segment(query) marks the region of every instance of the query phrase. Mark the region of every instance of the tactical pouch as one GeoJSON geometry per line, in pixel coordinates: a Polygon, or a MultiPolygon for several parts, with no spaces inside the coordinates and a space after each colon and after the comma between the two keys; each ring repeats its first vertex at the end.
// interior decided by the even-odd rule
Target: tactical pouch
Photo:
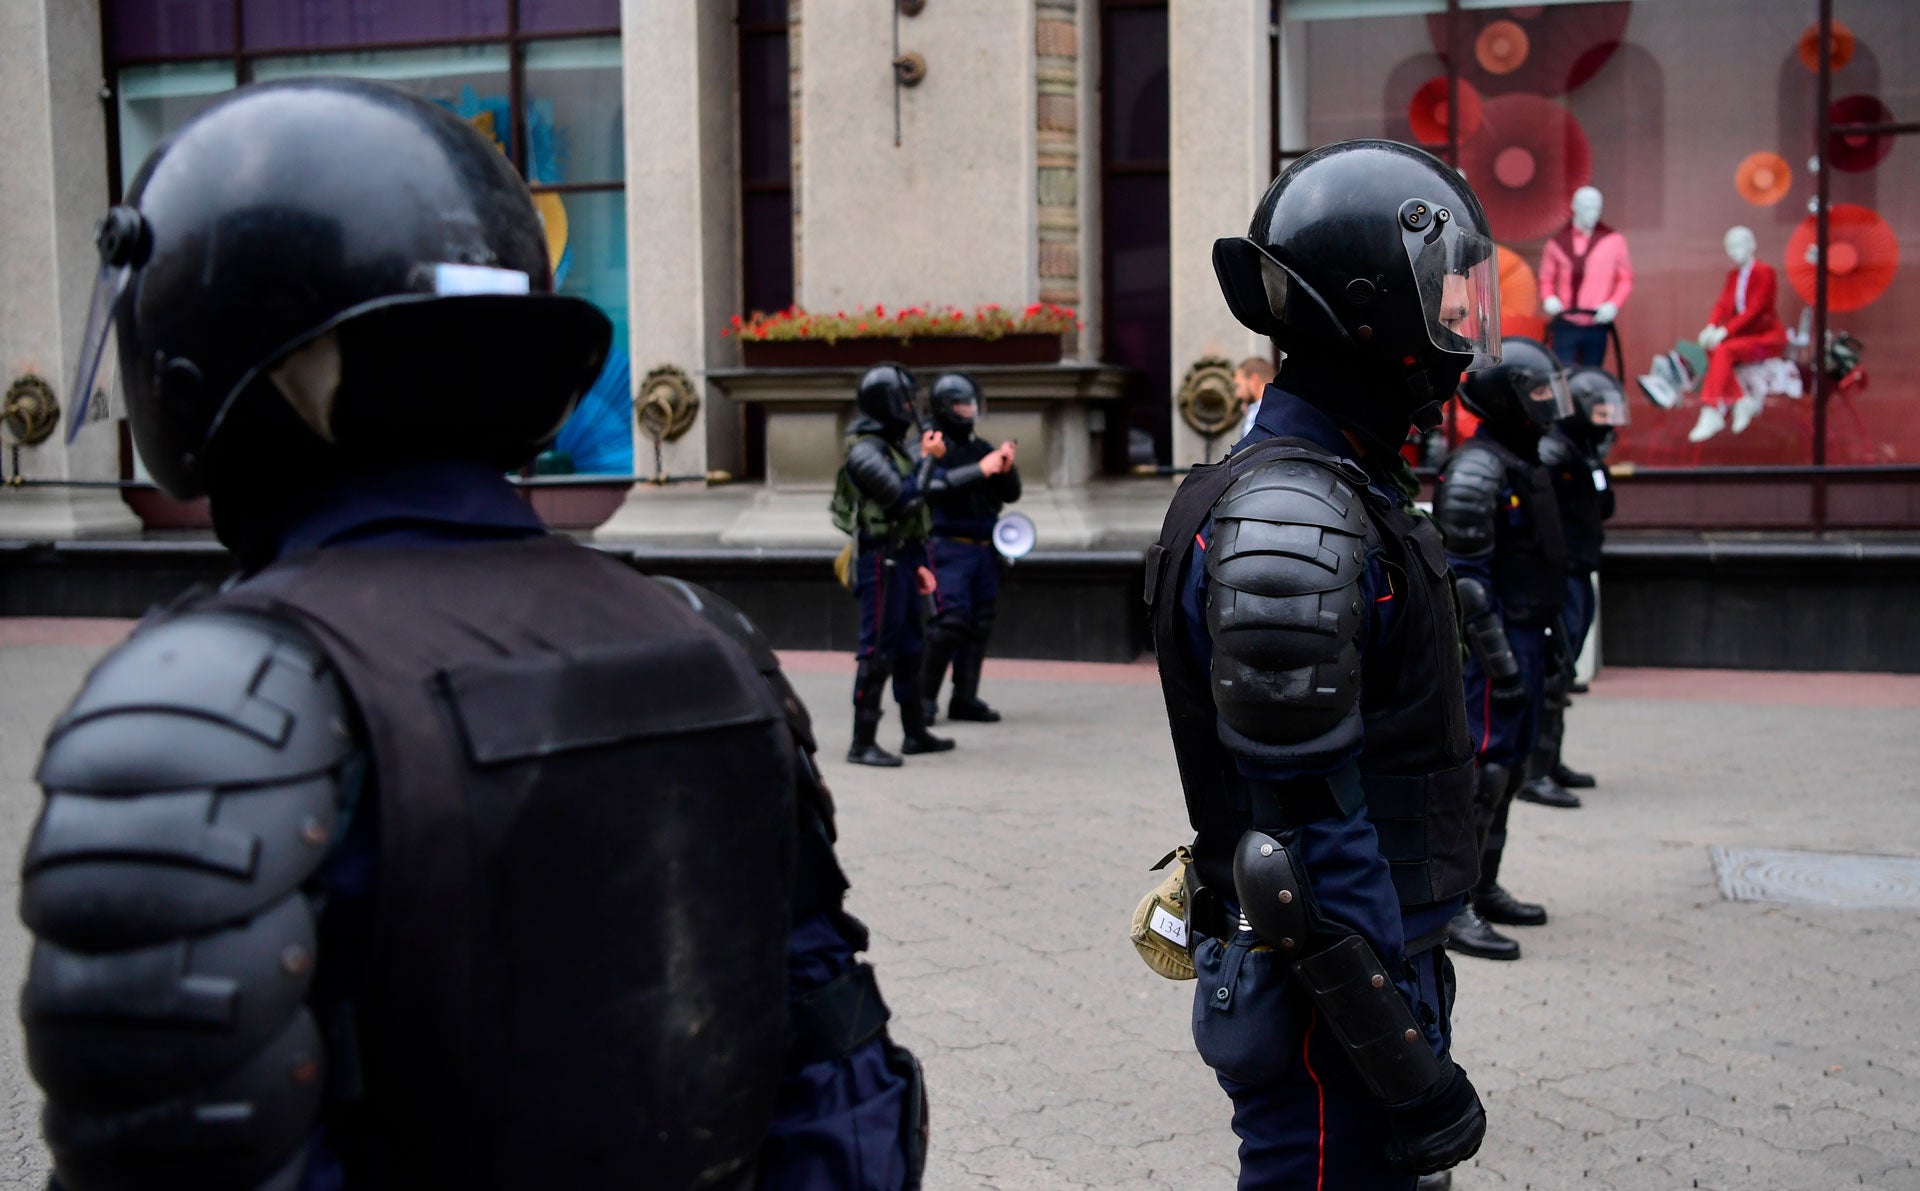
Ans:
{"type": "Polygon", "coordinates": [[[1191,857],[1190,849],[1182,844],[1155,866],[1155,870],[1173,865],[1167,877],[1141,900],[1133,914],[1130,937],[1146,965],[1160,976],[1173,980],[1190,980],[1195,978],[1188,919],[1187,875],[1191,857]]]}
{"type": "Polygon", "coordinates": [[[1249,931],[1238,931],[1228,939],[1204,938],[1196,945],[1193,957],[1198,980],[1192,1010],[1192,1031],[1196,1049],[1207,1066],[1226,1078],[1249,1085],[1268,1085],[1282,1078],[1301,1061],[1303,1028],[1310,1015],[1288,961],[1249,931]]]}
{"type": "Polygon", "coordinates": [[[853,583],[853,565],[856,553],[855,544],[850,540],[836,556],[832,564],[835,577],[843,588],[851,590],[853,583]]]}

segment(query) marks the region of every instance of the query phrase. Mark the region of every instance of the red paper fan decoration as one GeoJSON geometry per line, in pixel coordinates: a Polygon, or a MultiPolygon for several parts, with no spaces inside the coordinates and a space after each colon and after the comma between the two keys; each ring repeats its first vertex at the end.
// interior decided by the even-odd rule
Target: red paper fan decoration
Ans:
{"type": "Polygon", "coordinates": [[[1480,131],[1460,144],[1460,167],[1484,205],[1494,237],[1506,241],[1524,241],[1548,236],[1565,223],[1572,193],[1591,179],[1592,163],[1588,138],[1575,119],[1556,103],[1535,95],[1504,95],[1485,100],[1480,131]]]}
{"type": "Polygon", "coordinates": [[[1779,154],[1768,151],[1760,151],[1752,154],[1742,160],[1736,170],[1735,183],[1736,190],[1744,200],[1758,206],[1770,206],[1780,201],[1790,190],[1792,179],[1791,167],[1779,154]]]}
{"type": "MultiPolygon", "coordinates": [[[[1894,145],[1894,137],[1888,134],[1846,134],[1834,133],[1826,156],[1835,169],[1846,172],[1863,172],[1873,169],[1890,154],[1894,145]]],[[[1829,123],[1834,124],[1864,124],[1891,123],[1894,118],[1890,109],[1875,96],[1857,94],[1844,97],[1834,102],[1829,109],[1829,123]]]]}
{"type": "MultiPolygon", "coordinates": [[[[1835,204],[1829,212],[1829,309],[1838,313],[1857,310],[1875,301],[1891,284],[1899,265],[1899,243],[1890,225],[1872,209],[1853,204],[1835,204]]],[[[1793,289],[1808,305],[1814,302],[1818,268],[1807,259],[1816,241],[1816,218],[1810,215],[1799,224],[1787,243],[1785,258],[1786,274],[1793,289]]]]}
{"type": "Polygon", "coordinates": [[[1546,321],[1539,311],[1539,295],[1537,279],[1532,269],[1520,254],[1503,245],[1496,245],[1500,318],[1500,332],[1503,338],[1515,335],[1538,339],[1544,338],[1546,321]]]}
{"type": "MultiPolygon", "coordinates": [[[[1855,36],[1845,24],[1836,19],[1832,24],[1832,45],[1831,49],[1832,69],[1837,70],[1845,66],[1851,59],[1855,51],[1855,36]]],[[[1798,44],[1798,56],[1805,68],[1812,72],[1819,73],[1819,26],[1816,22],[1803,31],[1798,44]]]]}
{"type": "MultiPolygon", "coordinates": [[[[1554,96],[1579,88],[1605,65],[1621,42],[1632,14],[1631,3],[1617,2],[1525,6],[1455,12],[1461,75],[1487,96],[1523,92],[1554,96]]],[[[1442,57],[1450,55],[1446,14],[1435,14],[1428,17],[1430,39],[1442,57]]]]}
{"type": "MultiPolygon", "coordinates": [[[[1409,106],[1408,119],[1416,140],[1425,145],[1444,145],[1447,141],[1448,92],[1447,79],[1443,76],[1430,79],[1417,90],[1409,106]]],[[[1458,135],[1463,141],[1479,130],[1483,115],[1482,102],[1478,91],[1468,82],[1460,79],[1457,91],[1459,104],[1458,135]]]]}

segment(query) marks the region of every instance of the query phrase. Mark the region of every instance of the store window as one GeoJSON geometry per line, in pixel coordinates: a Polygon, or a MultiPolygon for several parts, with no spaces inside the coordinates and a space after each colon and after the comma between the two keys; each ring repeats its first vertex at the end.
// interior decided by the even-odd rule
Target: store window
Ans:
{"type": "MultiPolygon", "coordinates": [[[[1920,334],[1911,317],[1920,289],[1912,257],[1920,237],[1920,143],[1883,132],[1840,137],[1828,151],[1831,352],[1815,351],[1814,220],[1818,64],[1812,5],[1802,0],[1621,0],[1513,6],[1437,0],[1292,0],[1284,5],[1276,116],[1288,158],[1314,145],[1362,135],[1419,143],[1459,166],[1482,198],[1500,251],[1505,330],[1541,337],[1624,378],[1634,413],[1611,458],[1640,467],[1804,466],[1816,461],[1815,369],[1829,371],[1824,460],[1832,464],[1920,463],[1920,334]],[[1599,196],[1598,226],[1575,226],[1573,205],[1587,187],[1599,196]],[[1594,326],[1603,303],[1612,323],[1594,326]]],[[[1920,61],[1920,39],[1909,0],[1831,0],[1843,33],[1835,38],[1831,120],[1876,126],[1920,119],[1920,77],[1893,64],[1920,61]]]]}
{"type": "Polygon", "coordinates": [[[1110,471],[1171,462],[1171,277],[1169,188],[1168,5],[1137,0],[1106,0],[1101,13],[1102,226],[1103,320],[1106,357],[1129,369],[1125,404],[1106,432],[1104,465],[1110,471]]]}
{"type": "Polygon", "coordinates": [[[616,340],[608,365],[542,464],[549,470],[625,475],[633,473],[628,317],[622,71],[617,0],[250,0],[143,0],[107,0],[104,23],[108,71],[116,81],[110,159],[115,197],[162,138],[237,84],[319,75],[380,80],[440,105],[477,127],[523,170],[545,224],[557,290],[592,300],[614,321],[616,340]]]}

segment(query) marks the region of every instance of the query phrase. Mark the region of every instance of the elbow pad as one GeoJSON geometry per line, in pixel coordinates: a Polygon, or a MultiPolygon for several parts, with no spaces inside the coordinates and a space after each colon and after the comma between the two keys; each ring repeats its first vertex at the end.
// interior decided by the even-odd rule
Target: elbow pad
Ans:
{"type": "Polygon", "coordinates": [[[1480,557],[1493,552],[1496,537],[1495,514],[1504,477],[1504,466],[1488,448],[1476,447],[1470,439],[1447,464],[1434,496],[1433,518],[1443,534],[1448,552],[1462,558],[1480,557]]]}
{"type": "Polygon", "coordinates": [[[1236,754],[1266,761],[1338,759],[1360,743],[1359,641],[1364,611],[1362,592],[1370,525],[1359,496],[1333,470],[1291,459],[1254,468],[1228,488],[1213,509],[1213,539],[1205,553],[1209,580],[1207,626],[1213,645],[1211,684],[1224,742],[1236,754]]]}
{"type": "Polygon", "coordinates": [[[325,862],[362,766],[349,703],[324,655],[294,629],[262,618],[218,614],[182,617],[139,633],[102,663],[52,730],[36,776],[47,796],[24,859],[20,915],[36,937],[21,1006],[29,1068],[49,1098],[42,1122],[59,1182],[75,1191],[126,1185],[241,1187],[296,1185],[321,1099],[324,1045],[306,1000],[316,958],[316,909],[305,887],[325,862]]]}
{"type": "Polygon", "coordinates": [[[1490,597],[1485,587],[1477,578],[1463,577],[1456,580],[1466,637],[1490,677],[1497,685],[1518,676],[1519,666],[1499,617],[1493,610],[1490,597]]]}

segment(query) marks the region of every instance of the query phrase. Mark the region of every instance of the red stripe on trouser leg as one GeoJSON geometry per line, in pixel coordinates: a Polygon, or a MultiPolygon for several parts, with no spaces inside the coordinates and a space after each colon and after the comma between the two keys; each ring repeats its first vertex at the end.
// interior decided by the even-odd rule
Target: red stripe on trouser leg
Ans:
{"type": "Polygon", "coordinates": [[[1483,755],[1490,743],[1491,733],[1491,677],[1488,673],[1484,684],[1483,697],[1483,738],[1481,742],[1479,752],[1483,755]]]}
{"type": "Polygon", "coordinates": [[[1324,1087],[1311,1062],[1310,1053],[1311,1037],[1318,1018],[1317,1010],[1310,1019],[1302,1048],[1302,1057],[1305,1068],[1315,1087],[1318,1100],[1317,1109],[1317,1171],[1315,1191],[1325,1191],[1325,1155],[1327,1135],[1326,1126],[1326,1111],[1324,1087]]]}

